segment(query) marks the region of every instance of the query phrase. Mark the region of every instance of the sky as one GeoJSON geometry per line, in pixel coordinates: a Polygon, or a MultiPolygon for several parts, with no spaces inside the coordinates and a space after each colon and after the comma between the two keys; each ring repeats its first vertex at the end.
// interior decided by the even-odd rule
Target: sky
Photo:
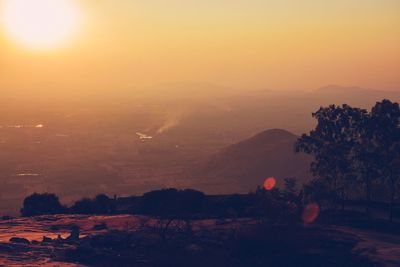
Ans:
{"type": "MultiPolygon", "coordinates": [[[[333,1],[289,0],[153,0],[144,1],[124,0],[69,0],[74,2],[81,15],[81,20],[74,34],[60,46],[44,49],[38,49],[24,45],[15,40],[7,31],[4,20],[0,19],[0,92],[15,93],[65,94],[73,92],[79,94],[100,92],[110,94],[119,90],[124,90],[134,95],[150,87],[168,83],[193,82],[208,83],[248,90],[258,88],[281,90],[309,90],[332,84],[390,90],[400,90],[400,0],[337,0],[333,1]]],[[[2,4],[12,0],[0,0],[2,4]]],[[[0,16],[4,17],[4,12],[0,11],[0,16]]]]}

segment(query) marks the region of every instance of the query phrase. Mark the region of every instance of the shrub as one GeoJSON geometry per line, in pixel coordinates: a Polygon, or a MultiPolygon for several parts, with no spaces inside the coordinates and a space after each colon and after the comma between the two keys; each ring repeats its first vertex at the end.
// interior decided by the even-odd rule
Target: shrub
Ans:
{"type": "Polygon", "coordinates": [[[55,194],[47,193],[39,194],[35,193],[30,196],[26,197],[23,202],[23,207],[21,210],[21,216],[26,217],[35,216],[49,214],[61,214],[66,212],[66,208],[60,204],[59,199],[55,194]]]}
{"type": "Polygon", "coordinates": [[[146,193],[143,195],[140,209],[143,214],[157,215],[164,216],[179,216],[188,215],[196,213],[201,212],[204,203],[205,195],[201,192],[189,189],[185,190],[169,189],[164,189],[160,190],[157,190],[146,193]]]}
{"type": "Polygon", "coordinates": [[[73,206],[70,209],[71,213],[76,214],[112,214],[114,213],[116,208],[114,200],[103,194],[99,194],[101,195],[97,195],[94,199],[85,198],[81,200],[75,202],[73,206]]]}

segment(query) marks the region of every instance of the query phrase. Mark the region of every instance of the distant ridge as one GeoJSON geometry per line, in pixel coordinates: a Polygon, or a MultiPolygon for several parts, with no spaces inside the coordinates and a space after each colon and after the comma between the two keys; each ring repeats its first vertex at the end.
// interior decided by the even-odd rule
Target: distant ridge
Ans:
{"type": "Polygon", "coordinates": [[[351,97],[355,95],[361,96],[363,100],[371,100],[368,98],[372,97],[377,101],[379,101],[385,98],[394,98],[393,100],[399,99],[400,95],[400,91],[394,90],[382,90],[367,88],[363,88],[355,86],[345,86],[333,85],[329,85],[320,88],[312,92],[317,95],[324,95],[332,97],[339,97],[343,96],[352,101],[351,97]]]}
{"type": "Polygon", "coordinates": [[[317,89],[316,91],[322,92],[337,91],[344,91],[342,90],[351,91],[380,91],[378,90],[367,88],[363,88],[356,86],[350,86],[332,85],[326,85],[328,86],[324,86],[317,89]]]}

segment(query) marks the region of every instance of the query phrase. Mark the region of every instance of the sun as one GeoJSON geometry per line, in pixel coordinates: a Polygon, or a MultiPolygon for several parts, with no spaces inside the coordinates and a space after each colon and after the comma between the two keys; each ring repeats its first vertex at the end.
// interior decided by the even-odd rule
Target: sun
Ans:
{"type": "Polygon", "coordinates": [[[72,0],[5,0],[2,10],[3,21],[7,34],[15,41],[30,48],[47,49],[57,47],[62,45],[69,41],[78,30],[81,22],[81,16],[77,4],[72,0]]]}

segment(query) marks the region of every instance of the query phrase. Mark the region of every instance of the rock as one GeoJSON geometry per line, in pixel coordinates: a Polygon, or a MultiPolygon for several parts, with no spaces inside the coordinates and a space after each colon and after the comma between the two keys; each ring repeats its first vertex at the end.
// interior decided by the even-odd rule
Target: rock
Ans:
{"type": "Polygon", "coordinates": [[[60,234],[58,234],[56,241],[59,242],[63,242],[64,240],[60,234]]]}
{"type": "Polygon", "coordinates": [[[60,230],[60,226],[58,225],[51,225],[50,228],[50,230],[55,231],[59,231],[60,230]]]}
{"type": "Polygon", "coordinates": [[[71,242],[79,241],[80,229],[78,226],[73,226],[71,230],[71,231],[70,235],[65,239],[68,241],[73,241],[71,242]]]}
{"type": "Polygon", "coordinates": [[[92,229],[93,230],[97,230],[97,231],[101,230],[105,230],[108,229],[107,224],[105,223],[100,223],[95,225],[94,225],[92,229]]]}
{"type": "Polygon", "coordinates": [[[9,241],[12,243],[27,244],[28,244],[29,246],[30,242],[28,239],[24,238],[16,237],[12,237],[9,241]]]}
{"type": "Polygon", "coordinates": [[[50,237],[43,236],[42,243],[46,243],[53,242],[53,239],[49,238],[50,237]]]}
{"type": "Polygon", "coordinates": [[[0,245],[0,252],[5,252],[10,253],[15,251],[15,249],[12,245],[3,243],[1,244],[0,245]]]}

